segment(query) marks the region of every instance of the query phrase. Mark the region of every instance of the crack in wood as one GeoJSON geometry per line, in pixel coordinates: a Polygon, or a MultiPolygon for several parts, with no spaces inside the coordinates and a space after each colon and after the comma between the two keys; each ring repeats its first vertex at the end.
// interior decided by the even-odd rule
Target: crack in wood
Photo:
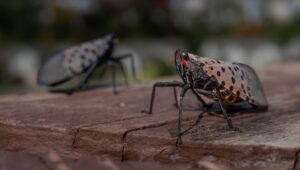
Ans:
{"type": "Polygon", "coordinates": [[[296,170],[298,163],[298,157],[300,154],[300,150],[299,150],[295,152],[294,164],[293,165],[293,170],[296,170]]]}
{"type": "Polygon", "coordinates": [[[151,128],[155,128],[163,126],[167,124],[169,122],[161,122],[163,123],[148,125],[150,126],[144,126],[136,128],[131,129],[124,132],[122,139],[123,139],[123,144],[121,152],[121,161],[123,162],[125,159],[125,150],[127,145],[126,138],[129,133],[136,131],[147,129],[151,128]]]}
{"type": "Polygon", "coordinates": [[[79,131],[83,128],[91,127],[96,125],[105,124],[119,122],[128,120],[132,120],[141,118],[145,117],[144,115],[142,116],[131,117],[129,118],[119,119],[112,121],[105,122],[92,124],[86,125],[81,126],[76,128],[75,131],[71,146],[72,148],[76,148],[75,146],[77,138],[78,138],[79,131]]]}
{"type": "Polygon", "coordinates": [[[73,148],[77,148],[75,147],[77,136],[80,130],[80,128],[77,128],[76,130],[73,138],[71,147],[73,148]]]}

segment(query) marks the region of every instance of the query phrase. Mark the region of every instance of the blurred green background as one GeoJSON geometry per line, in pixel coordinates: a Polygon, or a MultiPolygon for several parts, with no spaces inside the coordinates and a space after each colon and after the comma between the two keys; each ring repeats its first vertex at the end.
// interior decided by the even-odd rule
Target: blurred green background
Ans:
{"type": "Polygon", "coordinates": [[[272,64],[300,60],[300,0],[160,0],[143,1],[137,0],[29,0],[23,1],[17,0],[1,1],[0,3],[0,94],[38,89],[36,82],[36,73],[43,60],[58,51],[81,42],[101,37],[109,32],[115,32],[121,40],[116,49],[116,53],[131,52],[135,55],[139,76],[144,80],[151,79],[165,75],[176,74],[173,64],[168,62],[167,57],[172,56],[177,48],[186,49],[199,55],[246,63],[258,69],[272,64]]]}

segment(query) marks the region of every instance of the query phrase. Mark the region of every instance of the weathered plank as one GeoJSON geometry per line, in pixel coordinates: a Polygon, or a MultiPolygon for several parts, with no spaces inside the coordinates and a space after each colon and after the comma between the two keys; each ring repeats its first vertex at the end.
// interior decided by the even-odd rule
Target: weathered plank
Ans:
{"type": "MultiPolygon", "coordinates": [[[[215,114],[211,115],[205,114],[200,123],[183,137],[183,145],[178,149],[174,146],[176,138],[175,133],[177,125],[177,110],[174,106],[172,89],[160,88],[158,92],[153,116],[141,113],[141,109],[147,109],[150,99],[151,85],[138,85],[122,91],[119,95],[113,95],[109,89],[100,89],[76,93],[71,96],[59,94],[49,94],[44,92],[29,94],[4,96],[0,98],[0,149],[17,151],[24,150],[31,152],[42,152],[53,150],[65,155],[71,155],[77,157],[84,155],[99,155],[121,160],[144,161],[157,161],[169,163],[205,163],[210,162],[225,165],[232,168],[291,169],[296,158],[295,153],[300,150],[300,81],[298,73],[300,69],[300,62],[269,67],[259,72],[270,104],[269,112],[262,113],[252,113],[236,114],[232,117],[233,123],[243,131],[242,133],[227,130],[226,121],[219,115],[215,114]]],[[[196,118],[201,108],[193,96],[189,94],[184,103],[190,103],[185,107],[184,118],[184,128],[188,127],[196,118]]]]}
{"type": "Polygon", "coordinates": [[[78,158],[70,157],[63,156],[56,152],[52,151],[45,153],[36,153],[18,152],[14,152],[0,151],[0,170],[22,170],[26,169],[35,170],[80,170],[85,169],[90,170],[94,169],[109,170],[140,170],[138,169],[150,170],[154,169],[159,170],[183,170],[190,169],[188,170],[196,169],[189,165],[180,164],[172,165],[165,165],[155,162],[149,162],[145,163],[129,161],[125,163],[121,163],[120,161],[111,160],[106,158],[102,158],[98,156],[83,156],[78,158]]]}

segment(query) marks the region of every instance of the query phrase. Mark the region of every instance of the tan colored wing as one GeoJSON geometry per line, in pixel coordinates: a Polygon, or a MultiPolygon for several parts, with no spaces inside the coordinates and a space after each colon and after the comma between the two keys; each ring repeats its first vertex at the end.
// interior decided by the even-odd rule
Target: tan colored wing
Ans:
{"type": "Polygon", "coordinates": [[[105,41],[101,39],[91,42],[87,42],[77,46],[68,49],[64,51],[63,56],[64,54],[64,67],[65,67],[74,74],[76,74],[80,73],[85,69],[91,66],[93,62],[94,62],[98,59],[96,58],[103,56],[109,47],[108,42],[105,41]]]}
{"type": "Polygon", "coordinates": [[[225,88],[229,90],[242,99],[252,104],[257,105],[258,105],[257,99],[256,96],[254,96],[253,92],[255,87],[252,87],[248,80],[249,76],[246,74],[248,74],[248,70],[243,69],[245,68],[237,64],[222,61],[208,58],[201,57],[197,59],[201,62],[205,64],[203,68],[206,73],[210,76],[214,76],[217,80],[219,84],[224,86],[225,88]]]}
{"type": "Polygon", "coordinates": [[[38,77],[38,84],[43,85],[50,86],[54,86],[62,83],[69,80],[74,76],[82,72],[91,66],[96,60],[104,55],[109,48],[109,42],[111,41],[112,35],[105,36],[106,37],[92,41],[83,43],[79,45],[72,47],[68,48],[61,52],[48,59],[39,70],[38,77]]]}

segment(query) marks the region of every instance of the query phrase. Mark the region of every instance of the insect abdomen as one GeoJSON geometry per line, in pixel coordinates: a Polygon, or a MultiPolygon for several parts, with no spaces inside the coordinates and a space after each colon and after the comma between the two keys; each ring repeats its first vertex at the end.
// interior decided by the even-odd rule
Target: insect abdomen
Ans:
{"type": "Polygon", "coordinates": [[[222,101],[230,103],[236,103],[238,100],[238,96],[233,93],[225,88],[223,87],[219,87],[219,91],[221,96],[222,101]]]}

